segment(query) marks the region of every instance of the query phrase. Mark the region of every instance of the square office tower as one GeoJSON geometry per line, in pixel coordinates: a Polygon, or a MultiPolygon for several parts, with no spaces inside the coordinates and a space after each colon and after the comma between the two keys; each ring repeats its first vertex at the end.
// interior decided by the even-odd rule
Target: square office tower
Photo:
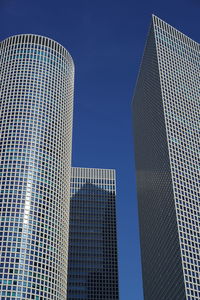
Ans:
{"type": "Polygon", "coordinates": [[[115,207],[116,195],[116,191],[115,170],[82,168],[71,168],[71,189],[70,212],[69,239],[68,283],[67,300],[81,299],[100,300],[118,300],[118,274],[117,251],[116,220],[116,211],[115,207]]]}
{"type": "Polygon", "coordinates": [[[199,191],[199,95],[199,44],[155,16],[153,16],[136,87],[133,102],[133,110],[136,166],[138,201],[144,289],[145,299],[152,300],[195,300],[200,299],[200,214],[199,191]]]}

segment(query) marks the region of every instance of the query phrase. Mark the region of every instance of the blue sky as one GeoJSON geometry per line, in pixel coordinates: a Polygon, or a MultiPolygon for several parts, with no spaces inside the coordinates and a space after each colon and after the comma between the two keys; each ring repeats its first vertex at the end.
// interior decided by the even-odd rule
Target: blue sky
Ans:
{"type": "Polygon", "coordinates": [[[158,16],[195,40],[199,41],[200,15],[200,0],[170,0],[166,1],[158,0],[63,0],[0,0],[0,40],[12,35],[22,33],[34,33],[44,35],[54,39],[66,47],[74,59],[76,71],[75,78],[74,120],[73,139],[73,165],[83,167],[115,168],[117,172],[117,204],[120,289],[121,300],[143,300],[139,242],[137,208],[135,184],[131,116],[130,104],[147,33],[152,13],[158,16]]]}

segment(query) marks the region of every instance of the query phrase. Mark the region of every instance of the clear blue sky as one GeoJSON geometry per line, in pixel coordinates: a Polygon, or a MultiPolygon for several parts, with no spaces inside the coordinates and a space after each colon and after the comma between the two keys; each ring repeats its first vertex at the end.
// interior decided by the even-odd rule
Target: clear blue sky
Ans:
{"type": "Polygon", "coordinates": [[[120,290],[121,300],[143,300],[139,243],[137,208],[135,186],[133,149],[130,104],[152,12],[195,40],[199,42],[200,16],[200,0],[169,0],[165,1],[159,0],[101,0],[0,0],[0,40],[12,35],[22,33],[34,33],[44,35],[54,39],[59,42],[68,49],[74,60],[76,69],[75,80],[74,120],[73,139],[73,165],[83,167],[115,168],[117,172],[118,184],[117,189],[118,195],[117,202],[120,290]]]}

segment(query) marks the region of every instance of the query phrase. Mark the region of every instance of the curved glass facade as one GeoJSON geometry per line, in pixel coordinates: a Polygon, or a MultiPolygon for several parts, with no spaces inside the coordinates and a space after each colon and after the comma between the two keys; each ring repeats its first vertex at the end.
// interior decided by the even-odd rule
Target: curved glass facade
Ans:
{"type": "Polygon", "coordinates": [[[0,158],[0,180],[1,224],[0,233],[1,237],[0,252],[1,256],[0,275],[0,299],[66,299],[67,271],[67,252],[66,241],[68,237],[70,172],[71,172],[71,151],[74,73],[74,67],[72,59],[66,49],[51,39],[35,35],[17,35],[9,38],[0,43],[1,86],[0,109],[0,158]]]}

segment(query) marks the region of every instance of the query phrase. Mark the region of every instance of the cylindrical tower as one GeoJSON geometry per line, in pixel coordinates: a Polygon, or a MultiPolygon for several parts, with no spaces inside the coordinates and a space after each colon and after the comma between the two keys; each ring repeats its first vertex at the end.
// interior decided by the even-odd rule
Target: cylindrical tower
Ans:
{"type": "Polygon", "coordinates": [[[73,104],[74,65],[70,54],[58,43],[48,38],[35,35],[18,35],[9,38],[0,43],[0,160],[0,183],[1,223],[0,232],[1,236],[0,251],[1,262],[0,269],[0,299],[57,299],[62,300],[66,299],[67,271],[67,254],[69,199],[69,189],[71,165],[72,124],[73,104]]]}

